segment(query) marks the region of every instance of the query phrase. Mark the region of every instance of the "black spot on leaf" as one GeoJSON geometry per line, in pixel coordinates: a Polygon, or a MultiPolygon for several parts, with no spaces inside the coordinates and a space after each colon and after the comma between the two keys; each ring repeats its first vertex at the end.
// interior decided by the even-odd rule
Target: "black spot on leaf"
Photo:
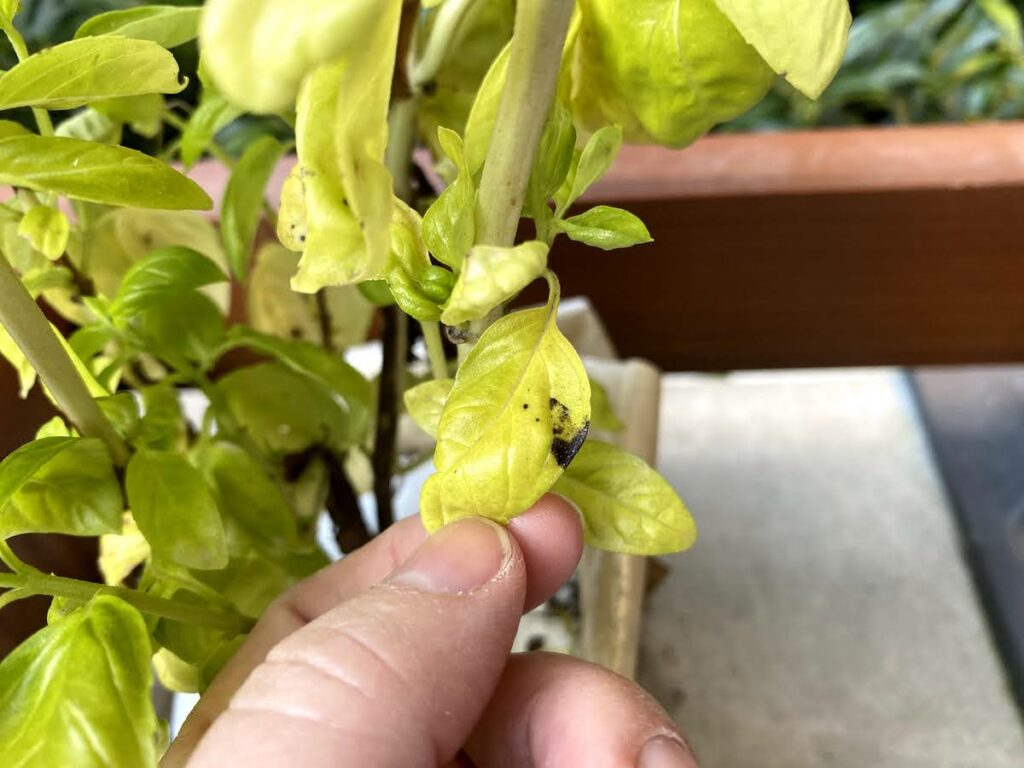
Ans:
{"type": "Polygon", "coordinates": [[[589,429],[589,421],[583,424],[582,428],[576,429],[572,421],[570,409],[555,398],[551,398],[549,402],[551,410],[552,436],[551,452],[560,467],[567,468],[584,443],[589,429]]]}

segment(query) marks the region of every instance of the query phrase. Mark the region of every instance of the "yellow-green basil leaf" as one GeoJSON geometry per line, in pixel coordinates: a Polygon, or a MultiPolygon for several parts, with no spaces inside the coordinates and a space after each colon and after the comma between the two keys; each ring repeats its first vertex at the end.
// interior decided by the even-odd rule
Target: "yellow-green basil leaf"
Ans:
{"type": "Polygon", "coordinates": [[[591,377],[590,382],[591,389],[592,427],[596,430],[618,433],[622,431],[624,425],[615,411],[605,387],[591,377]]]}
{"type": "Polygon", "coordinates": [[[810,98],[818,98],[836,74],[844,56],[851,22],[851,15],[848,0],[713,0],[743,36],[761,55],[774,70],[810,98]]]}
{"type": "MultiPolygon", "coordinates": [[[[373,0],[304,0],[298,5],[287,0],[211,0],[206,3],[201,24],[201,36],[206,68],[218,88],[234,103],[253,113],[277,113],[291,108],[303,77],[319,65],[367,48],[382,17],[391,16],[400,2],[373,0]]],[[[386,58],[389,52],[379,47],[369,55],[386,58]]]]}
{"type": "Polygon", "coordinates": [[[316,296],[291,291],[290,281],[297,268],[299,256],[274,242],[259,249],[248,283],[247,297],[249,322],[255,330],[286,339],[311,341],[335,349],[344,349],[366,340],[374,315],[373,306],[355,286],[343,286],[324,289],[316,296]]]}
{"type": "Polygon", "coordinates": [[[543,132],[541,140],[531,173],[527,195],[527,203],[533,208],[532,215],[536,218],[543,213],[539,208],[545,205],[548,199],[559,190],[571,169],[576,142],[576,132],[570,111],[557,99],[553,104],[543,132]]]}
{"type": "Polygon", "coordinates": [[[406,408],[413,420],[425,433],[436,439],[441,414],[455,382],[451,379],[442,379],[426,381],[407,390],[403,397],[406,408]]]}
{"type": "Polygon", "coordinates": [[[0,12],[5,18],[9,20],[13,19],[20,9],[20,0],[0,0],[0,12]]]}
{"type": "Polygon", "coordinates": [[[590,386],[578,354],[556,327],[556,300],[554,296],[547,307],[516,312],[498,320],[484,334],[459,371],[439,423],[437,447],[434,458],[438,472],[427,480],[421,496],[421,512],[425,526],[430,532],[460,517],[481,515],[504,523],[528,508],[550,488],[572,460],[586,436],[590,417],[590,386]]]}
{"type": "Polygon", "coordinates": [[[469,170],[462,140],[457,133],[443,127],[438,129],[438,140],[445,153],[458,169],[458,175],[426,212],[423,218],[423,240],[436,259],[456,270],[461,269],[463,260],[475,240],[475,207],[476,193],[472,176],[469,170]]]}
{"type": "Polygon", "coordinates": [[[484,316],[495,307],[513,298],[531,282],[542,274],[547,266],[548,245],[535,239],[511,248],[480,245],[473,248],[467,256],[440,320],[447,325],[458,325],[484,316]]]}
{"type": "Polygon", "coordinates": [[[196,291],[164,292],[160,301],[149,304],[133,314],[118,314],[117,325],[123,330],[125,338],[139,351],[152,354],[176,368],[189,368],[197,365],[202,369],[209,368],[223,349],[226,325],[224,315],[214,302],[205,295],[196,291]]]}
{"type": "Polygon", "coordinates": [[[187,209],[210,210],[213,202],[199,186],[164,163],[134,150],[68,138],[29,135],[0,140],[0,183],[53,193],[85,201],[112,205],[162,209],[187,209]]]}
{"type": "Polygon", "coordinates": [[[143,564],[151,556],[151,549],[134,520],[131,514],[126,512],[122,518],[122,527],[119,533],[106,534],[100,537],[98,566],[106,584],[113,586],[119,585],[131,575],[139,565],[143,564]]]}
{"type": "Polygon", "coordinates": [[[199,105],[193,113],[181,135],[180,154],[182,162],[187,170],[199,160],[219,130],[240,116],[243,112],[215,92],[205,91],[199,105]]]}
{"type": "Polygon", "coordinates": [[[31,132],[20,123],[10,120],[0,120],[0,139],[30,134],[31,132]]]}
{"type": "Polygon", "coordinates": [[[179,93],[186,83],[179,81],[178,63],[167,50],[152,42],[118,37],[101,37],[74,40],[34,54],[0,76],[0,109],[5,110],[25,106],[53,109],[70,109],[103,99],[152,93],[179,93]]]}
{"type": "Polygon", "coordinates": [[[153,668],[160,682],[166,689],[180,693],[199,693],[199,671],[197,667],[185,661],[166,648],[160,648],[153,656],[153,668]]]}
{"type": "Polygon", "coordinates": [[[605,250],[612,250],[652,242],[650,234],[643,222],[635,215],[625,210],[609,206],[597,206],[583,213],[557,223],[558,229],[566,233],[572,240],[605,250]]]}
{"type": "Polygon", "coordinates": [[[140,449],[129,461],[126,473],[125,485],[129,506],[139,527],[156,555],[188,568],[207,570],[223,568],[229,562],[224,528],[217,505],[201,473],[178,453],[140,449]]]}
{"type": "Polygon", "coordinates": [[[118,530],[123,509],[122,493],[108,451],[102,442],[96,439],[78,438],[69,443],[25,481],[0,509],[0,527],[8,535],[27,532],[45,532],[84,536],[100,535],[118,530]]]}
{"type": "Polygon", "coordinates": [[[592,135],[583,149],[575,166],[566,180],[569,192],[567,196],[557,201],[565,208],[575,201],[608,171],[620,151],[623,139],[622,129],[618,126],[605,126],[592,135]]]}
{"type": "Polygon", "coordinates": [[[351,284],[384,277],[389,255],[393,192],[391,175],[383,163],[388,134],[387,119],[401,2],[387,0],[379,10],[368,38],[339,61],[319,67],[306,78],[299,98],[296,131],[299,164],[282,194],[282,208],[279,225],[284,245],[293,247],[297,239],[304,253],[292,287],[303,292],[314,292],[325,286],[351,284]]]}
{"type": "Polygon", "coordinates": [[[224,196],[221,219],[221,233],[226,254],[233,274],[244,279],[251,258],[257,230],[262,217],[265,188],[272,173],[284,151],[284,147],[273,137],[265,136],[256,140],[249,145],[233,169],[224,196]]]}
{"type": "Polygon", "coordinates": [[[764,97],[774,77],[771,69],[711,0],[630,0],[580,0],[581,23],[575,49],[572,100],[578,124],[593,131],[610,123],[621,125],[627,142],[659,144],[676,147],[687,145],[717,124],[745,112],[764,97]]]}
{"type": "Polygon", "coordinates": [[[31,768],[46,766],[74,766],[78,768],[111,768],[116,765],[135,768],[156,768],[158,724],[151,698],[152,675],[150,663],[151,645],[145,623],[137,610],[114,596],[99,595],[79,609],[34,634],[0,663],[0,741],[3,745],[4,765],[10,768],[31,768]]]}
{"type": "Polygon", "coordinates": [[[3,509],[11,497],[27,482],[49,462],[76,442],[74,437],[54,437],[36,440],[22,446],[7,456],[0,464],[0,509],[3,509]]]}
{"type": "Polygon", "coordinates": [[[130,125],[133,131],[148,138],[155,138],[162,132],[165,107],[164,97],[159,94],[145,94],[137,96],[128,96],[91,103],[91,108],[118,123],[130,125]]]}
{"type": "Polygon", "coordinates": [[[606,443],[589,439],[572,464],[555,484],[554,490],[572,500],[581,509],[586,543],[600,549],[637,555],[660,555],[688,549],[696,541],[696,527],[689,513],[671,486],[640,458],[606,443]]]}
{"type": "Polygon", "coordinates": [[[36,379],[36,372],[7,331],[0,325],[0,356],[7,360],[14,368],[18,376],[20,397],[25,398],[34,386],[36,379]]]}
{"type": "Polygon", "coordinates": [[[198,33],[198,26],[201,9],[166,5],[150,5],[99,14],[89,19],[80,26],[75,35],[76,39],[85,37],[117,35],[134,39],[149,40],[165,48],[173,48],[195,39],[198,33]]]}
{"type": "Polygon", "coordinates": [[[187,443],[187,427],[182,413],[177,389],[166,379],[158,384],[142,388],[140,392],[143,400],[144,414],[140,422],[138,434],[135,441],[137,446],[160,450],[183,450],[187,443]]]}
{"type": "Polygon", "coordinates": [[[490,144],[507,75],[511,46],[507,44],[490,67],[480,87],[466,123],[465,136],[465,150],[468,167],[473,178],[477,177],[483,167],[490,144]]]}
{"type": "Polygon", "coordinates": [[[441,314],[440,306],[448,298],[454,278],[448,270],[432,264],[425,243],[425,223],[416,211],[396,198],[391,225],[391,252],[386,273],[387,282],[391,295],[404,312],[421,321],[437,321],[441,314]]]}
{"type": "Polygon", "coordinates": [[[79,111],[60,123],[56,128],[55,136],[109,144],[119,144],[123,136],[123,126],[106,115],[93,108],[88,108],[79,111]]]}
{"type": "Polygon", "coordinates": [[[70,232],[70,224],[63,212],[58,209],[40,205],[32,208],[25,214],[18,226],[18,234],[28,240],[35,249],[52,261],[59,259],[66,249],[70,232]]]}
{"type": "Polygon", "coordinates": [[[172,294],[185,292],[208,285],[226,281],[227,277],[215,263],[205,255],[188,247],[172,246],[157,249],[130,267],[124,275],[119,289],[107,312],[115,321],[132,316],[162,302],[172,294]]]}

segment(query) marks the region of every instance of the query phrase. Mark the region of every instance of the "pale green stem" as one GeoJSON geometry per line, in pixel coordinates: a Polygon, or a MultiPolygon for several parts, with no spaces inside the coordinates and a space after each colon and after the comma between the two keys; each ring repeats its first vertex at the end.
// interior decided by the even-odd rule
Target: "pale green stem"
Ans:
{"type": "Polygon", "coordinates": [[[101,438],[107,445],[117,466],[124,466],[128,458],[128,449],[94,400],[52,327],[5,258],[0,257],[0,321],[38,374],[60,408],[84,436],[101,438]]]}
{"type": "Polygon", "coordinates": [[[439,380],[449,378],[449,371],[441,334],[440,326],[438,322],[421,321],[420,325],[422,330],[432,374],[435,379],[439,380]]]}
{"type": "Polygon", "coordinates": [[[15,573],[19,573],[26,570],[27,566],[21,561],[13,551],[7,541],[0,539],[0,561],[15,573]]]}
{"type": "MultiPolygon", "coordinates": [[[[0,16],[0,27],[8,38],[19,62],[29,57],[29,53],[23,37],[11,21],[0,16]]],[[[48,111],[44,109],[32,108],[41,135],[51,137],[54,133],[54,127],[48,111]]]]}
{"type": "Polygon", "coordinates": [[[121,599],[145,613],[166,618],[186,624],[202,626],[223,631],[241,633],[251,629],[252,621],[234,612],[207,608],[189,603],[182,603],[119,586],[109,586],[41,573],[35,570],[22,574],[0,573],[0,588],[23,591],[28,593],[45,595],[86,602],[99,594],[110,595],[121,599]]]}

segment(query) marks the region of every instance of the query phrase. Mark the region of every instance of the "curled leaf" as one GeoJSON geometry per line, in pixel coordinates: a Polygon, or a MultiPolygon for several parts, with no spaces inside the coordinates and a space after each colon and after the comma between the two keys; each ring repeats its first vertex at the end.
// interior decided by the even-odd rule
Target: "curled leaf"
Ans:
{"type": "Polygon", "coordinates": [[[495,307],[513,298],[531,282],[542,274],[547,266],[548,247],[546,243],[534,240],[509,248],[479,245],[474,247],[467,256],[450,298],[440,319],[446,325],[458,325],[484,316],[495,307]]]}

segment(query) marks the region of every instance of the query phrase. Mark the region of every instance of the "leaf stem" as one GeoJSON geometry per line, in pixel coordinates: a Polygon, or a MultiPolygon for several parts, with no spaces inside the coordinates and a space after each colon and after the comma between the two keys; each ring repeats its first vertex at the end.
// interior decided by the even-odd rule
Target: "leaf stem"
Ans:
{"type": "Polygon", "coordinates": [[[420,323],[433,377],[438,380],[449,378],[449,370],[440,329],[440,324],[436,321],[422,321],[420,323]]]}
{"type": "Polygon", "coordinates": [[[26,564],[15,554],[9,544],[6,540],[0,539],[0,561],[9,568],[13,573],[23,573],[27,568],[26,564]]]}
{"type": "Polygon", "coordinates": [[[125,466],[129,455],[128,448],[95,402],[65,349],[57,338],[57,334],[5,258],[0,257],[0,322],[6,329],[34,368],[60,408],[84,436],[101,438],[107,445],[116,465],[125,466]]]}
{"type": "Polygon", "coordinates": [[[563,49],[574,4],[573,0],[520,0],[517,9],[507,77],[482,175],[477,206],[477,241],[481,244],[507,247],[514,244],[530,174],[547,117],[555,94],[563,49]]]}
{"type": "Polygon", "coordinates": [[[374,473],[374,493],[377,505],[378,532],[382,532],[394,522],[392,475],[397,445],[398,405],[403,389],[404,370],[406,363],[408,318],[395,304],[381,309],[384,326],[382,338],[383,354],[382,367],[379,384],[377,424],[372,462],[374,473]]]}
{"type": "Polygon", "coordinates": [[[83,601],[87,601],[99,594],[111,595],[121,599],[143,612],[187,624],[198,625],[223,631],[241,633],[249,630],[254,622],[234,612],[212,609],[192,604],[182,603],[119,586],[111,586],[46,574],[34,570],[24,574],[12,574],[0,573],[0,588],[26,591],[32,593],[83,601]]]}
{"type": "MultiPolygon", "coordinates": [[[[0,16],[0,26],[10,42],[13,50],[19,62],[24,61],[30,55],[23,37],[10,19],[0,16]]],[[[40,134],[44,136],[50,136],[54,135],[53,123],[48,111],[40,108],[33,108],[32,111],[38,126],[40,134]]]]}

